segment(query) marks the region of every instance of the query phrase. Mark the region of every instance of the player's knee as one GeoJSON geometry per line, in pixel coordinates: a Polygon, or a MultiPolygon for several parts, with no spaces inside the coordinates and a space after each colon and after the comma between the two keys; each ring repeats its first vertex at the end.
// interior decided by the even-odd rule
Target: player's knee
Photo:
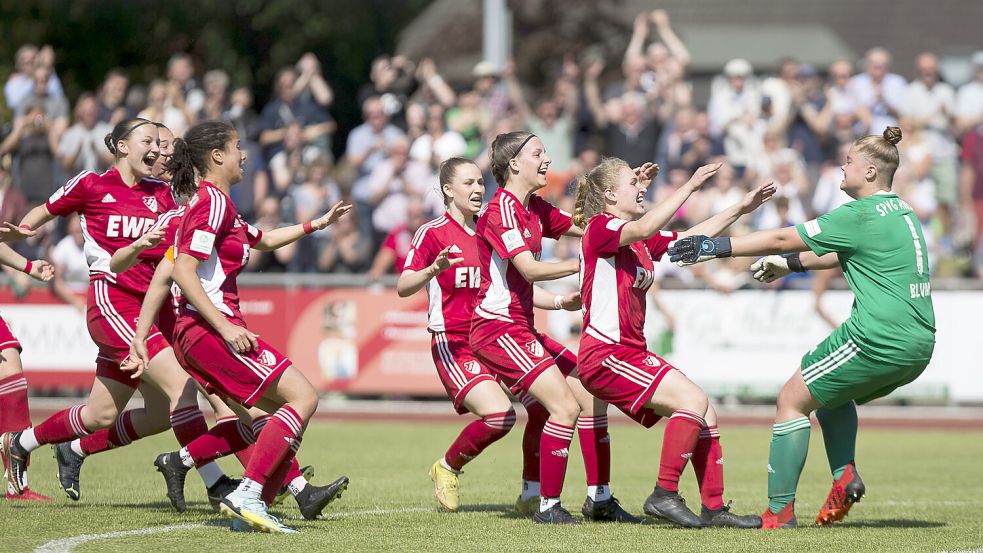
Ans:
{"type": "Polygon", "coordinates": [[[705,417],[707,413],[709,405],[709,401],[705,393],[699,388],[694,386],[695,389],[688,391],[681,399],[679,403],[680,405],[678,409],[683,409],[697,414],[701,417],[705,417]]]}
{"type": "Polygon", "coordinates": [[[510,407],[508,409],[494,414],[483,416],[481,420],[485,423],[484,424],[494,431],[498,438],[503,437],[514,427],[516,420],[516,413],[514,409],[510,407]]]}
{"type": "Polygon", "coordinates": [[[92,431],[109,427],[114,423],[118,415],[118,411],[113,407],[95,407],[87,406],[82,413],[82,422],[88,430],[92,431]]]}
{"type": "Polygon", "coordinates": [[[563,401],[560,401],[548,409],[550,413],[550,419],[557,423],[569,426],[574,426],[576,421],[580,414],[581,410],[579,405],[571,395],[563,401]]]}
{"type": "Polygon", "coordinates": [[[313,388],[308,387],[308,389],[302,390],[297,393],[295,398],[291,400],[290,404],[305,423],[311,419],[317,409],[318,403],[318,397],[313,388]]]}

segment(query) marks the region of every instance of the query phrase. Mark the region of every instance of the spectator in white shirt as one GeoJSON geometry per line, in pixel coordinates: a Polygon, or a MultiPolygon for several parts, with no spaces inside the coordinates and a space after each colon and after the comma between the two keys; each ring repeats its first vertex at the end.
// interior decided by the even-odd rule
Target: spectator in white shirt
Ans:
{"type": "Polygon", "coordinates": [[[939,202],[946,204],[953,204],[957,198],[957,163],[958,149],[952,135],[952,117],[955,111],[955,92],[952,86],[939,80],[939,62],[936,55],[927,52],[919,55],[916,59],[916,69],[918,77],[909,84],[905,93],[902,114],[905,125],[916,131],[921,131],[925,143],[932,157],[931,173],[936,186],[936,192],[939,202]]]}
{"type": "Polygon", "coordinates": [[[73,215],[66,219],[66,236],[59,241],[52,249],[50,254],[52,263],[57,267],[51,290],[53,294],[65,303],[73,306],[82,313],[86,313],[86,296],[89,271],[86,256],[83,250],[83,236],[79,216],[73,215]]]}
{"type": "Polygon", "coordinates": [[[860,108],[858,114],[865,124],[867,134],[880,134],[888,126],[897,126],[899,113],[903,104],[907,82],[902,76],[889,72],[892,59],[890,54],[885,48],[875,47],[867,52],[864,63],[864,71],[851,78],[849,88],[851,95],[860,108]]]}
{"type": "Polygon", "coordinates": [[[974,53],[971,59],[975,78],[959,88],[956,100],[957,131],[961,135],[983,122],[983,49],[974,53]]]}
{"type": "Polygon", "coordinates": [[[83,93],[78,99],[75,109],[76,122],[62,135],[58,148],[57,158],[68,175],[75,175],[84,170],[96,172],[101,172],[113,162],[113,156],[104,146],[104,137],[111,132],[112,128],[107,122],[98,121],[98,105],[96,97],[90,93],[83,93]]]}

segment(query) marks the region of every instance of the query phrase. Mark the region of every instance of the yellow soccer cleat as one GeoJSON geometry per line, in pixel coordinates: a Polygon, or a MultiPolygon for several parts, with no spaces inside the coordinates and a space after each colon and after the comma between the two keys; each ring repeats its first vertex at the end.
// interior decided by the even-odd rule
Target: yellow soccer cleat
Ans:
{"type": "Polygon", "coordinates": [[[429,473],[434,485],[434,495],[443,510],[449,512],[456,512],[460,506],[459,491],[459,478],[457,473],[444,467],[439,459],[432,465],[429,473]]]}

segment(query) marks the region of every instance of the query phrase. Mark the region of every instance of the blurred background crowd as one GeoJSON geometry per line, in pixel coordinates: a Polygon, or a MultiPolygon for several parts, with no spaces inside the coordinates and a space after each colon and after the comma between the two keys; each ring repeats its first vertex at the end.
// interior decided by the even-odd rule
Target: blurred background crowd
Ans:
{"type": "MultiPolygon", "coordinates": [[[[668,12],[658,9],[637,14],[626,49],[619,58],[574,51],[547,65],[534,87],[520,77],[514,63],[477,62],[466,78],[445,76],[433,59],[386,55],[376,57],[355,98],[361,110],[361,125],[340,129],[333,116],[336,99],[331,77],[313,52],[278,70],[269,86],[270,100],[258,106],[253,88],[237,82],[222,67],[205,67],[188,53],[173,53],[160,77],[142,81],[131,67],[110,70],[97,88],[68,98],[58,77],[62,67],[52,47],[24,44],[17,50],[10,75],[3,75],[5,107],[0,112],[0,220],[15,222],[80,170],[104,171],[112,161],[102,139],[122,118],[140,116],[164,123],[178,138],[195,122],[216,118],[234,123],[248,156],[245,180],[233,189],[233,198],[244,217],[263,229],[310,220],[340,198],[354,203],[357,211],[326,232],[310,236],[290,247],[252,256],[249,271],[365,274],[374,281],[399,269],[416,227],[443,211],[435,173],[441,161],[455,155],[474,159],[484,171],[487,197],[497,188],[489,168],[488,146],[497,133],[526,128],[542,138],[552,162],[543,196],[570,211],[576,180],[605,156],[622,157],[634,166],[654,160],[662,171],[648,193],[653,203],[668,195],[704,163],[723,161],[724,167],[676,216],[673,226],[688,227],[736,201],[753,185],[773,180],[780,188],[775,200],[731,229],[734,234],[801,223],[850,200],[839,188],[844,153],[855,139],[896,124],[904,131],[895,189],[914,209],[925,229],[934,275],[983,279],[983,50],[971,55],[973,71],[969,82],[951,83],[941,78],[939,57],[930,50],[917,55],[911,75],[894,72],[891,51],[873,47],[859,59],[841,59],[819,67],[776,55],[777,72],[763,72],[741,57],[726,62],[712,79],[705,102],[694,91],[688,46],[674,30],[668,12]]],[[[26,257],[48,257],[62,268],[55,293],[77,303],[71,288],[84,290],[86,274],[81,227],[76,219],[17,246],[26,257]]],[[[741,268],[722,263],[696,273],[669,271],[681,280],[700,278],[725,291],[743,285],[741,268]]],[[[545,254],[560,257],[576,255],[576,244],[560,241],[545,254]]]]}

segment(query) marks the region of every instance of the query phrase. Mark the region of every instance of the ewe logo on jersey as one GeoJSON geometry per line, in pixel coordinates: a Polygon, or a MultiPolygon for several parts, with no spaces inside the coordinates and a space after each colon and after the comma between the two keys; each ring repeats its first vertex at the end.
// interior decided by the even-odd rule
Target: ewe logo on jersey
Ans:
{"type": "Polygon", "coordinates": [[[136,217],[124,215],[110,215],[107,222],[106,236],[112,238],[119,237],[136,239],[140,237],[148,231],[155,223],[154,219],[143,217],[136,217]]]}
{"type": "Polygon", "coordinates": [[[479,288],[480,284],[480,267],[457,267],[455,273],[455,279],[454,284],[455,288],[479,288]]]}
{"type": "Polygon", "coordinates": [[[542,357],[544,354],[543,345],[538,341],[534,340],[527,343],[525,347],[528,352],[535,357],[542,357]]]}

